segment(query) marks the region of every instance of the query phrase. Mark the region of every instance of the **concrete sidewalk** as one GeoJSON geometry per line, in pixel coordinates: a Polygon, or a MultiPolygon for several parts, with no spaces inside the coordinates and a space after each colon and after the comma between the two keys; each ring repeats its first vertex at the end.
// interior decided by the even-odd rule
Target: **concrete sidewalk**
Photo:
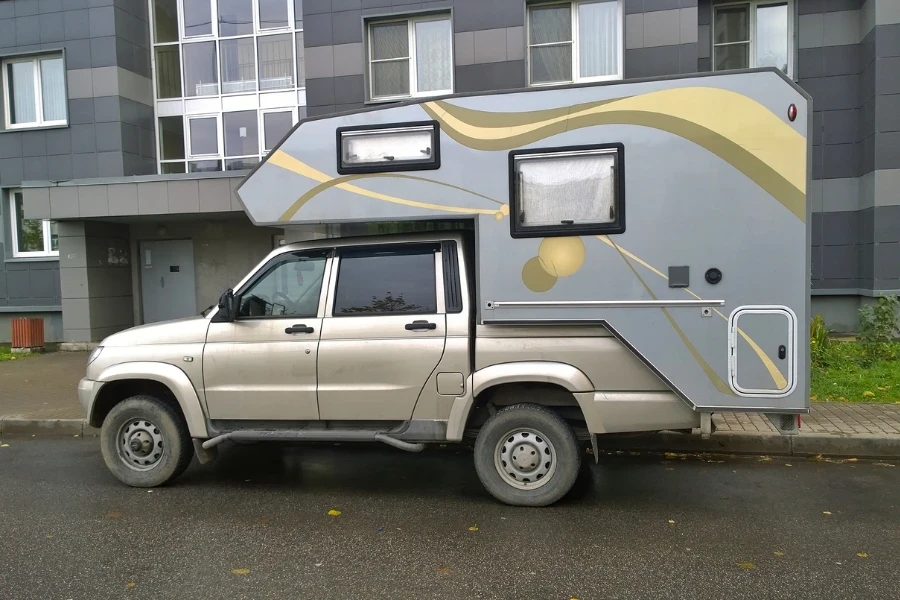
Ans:
{"type": "MultiPolygon", "coordinates": [[[[764,415],[756,413],[727,413],[714,415],[715,433],[705,441],[697,434],[691,435],[668,433],[645,435],[614,435],[601,437],[602,448],[610,451],[621,450],[750,453],[791,455],[817,455],[900,458],[900,404],[824,403],[815,402],[809,415],[802,417],[801,434],[794,436],[780,436],[764,415]]],[[[87,353],[53,353],[0,363],[0,435],[94,435],[97,431],[84,424],[82,410],[76,397],[76,387],[85,370],[87,353]]]]}

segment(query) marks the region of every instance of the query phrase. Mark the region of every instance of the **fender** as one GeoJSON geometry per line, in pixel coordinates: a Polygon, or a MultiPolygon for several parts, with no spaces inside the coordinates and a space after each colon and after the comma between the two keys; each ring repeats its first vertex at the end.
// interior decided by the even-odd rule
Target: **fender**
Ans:
{"type": "Polygon", "coordinates": [[[106,383],[114,381],[134,379],[144,379],[156,381],[168,387],[173,393],[177,400],[186,420],[190,434],[194,438],[209,438],[205,417],[196,390],[187,375],[179,368],[171,364],[158,362],[126,362],[113,365],[103,370],[97,380],[102,383],[106,383]]]}
{"type": "Polygon", "coordinates": [[[594,387],[591,381],[580,369],[565,363],[546,361],[523,361],[495,364],[476,371],[473,376],[473,394],[477,397],[480,393],[489,388],[500,384],[521,382],[540,383],[549,383],[558,385],[573,393],[594,391],[594,387]]]}
{"type": "Polygon", "coordinates": [[[452,406],[448,422],[447,441],[461,441],[469,413],[476,397],[489,388],[506,383],[549,383],[558,385],[573,393],[582,409],[590,409],[578,394],[584,392],[593,393],[594,387],[589,378],[580,370],[568,364],[548,361],[525,361],[521,362],[499,363],[478,370],[467,379],[466,389],[473,391],[456,399],[452,406]]]}

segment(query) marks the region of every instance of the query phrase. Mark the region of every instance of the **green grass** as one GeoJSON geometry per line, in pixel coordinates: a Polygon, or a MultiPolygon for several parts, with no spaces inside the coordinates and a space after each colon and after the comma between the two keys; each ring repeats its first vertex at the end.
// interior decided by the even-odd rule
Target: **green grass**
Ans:
{"type": "Polygon", "coordinates": [[[9,347],[0,346],[0,362],[3,362],[11,360],[16,360],[21,356],[12,353],[9,347]]]}
{"type": "Polygon", "coordinates": [[[832,341],[826,350],[820,354],[821,359],[813,361],[811,372],[811,400],[820,401],[895,403],[900,403],[900,343],[889,345],[887,352],[895,357],[876,360],[865,366],[865,356],[861,345],[854,342],[842,342],[832,341]]]}

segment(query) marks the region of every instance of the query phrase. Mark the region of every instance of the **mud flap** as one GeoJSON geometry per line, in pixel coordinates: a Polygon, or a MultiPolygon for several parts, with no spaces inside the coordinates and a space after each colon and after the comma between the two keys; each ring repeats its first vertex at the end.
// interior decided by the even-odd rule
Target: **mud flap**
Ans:
{"type": "Polygon", "coordinates": [[[598,445],[597,434],[591,433],[590,435],[591,441],[592,451],[595,463],[598,464],[599,460],[599,454],[598,445]]]}

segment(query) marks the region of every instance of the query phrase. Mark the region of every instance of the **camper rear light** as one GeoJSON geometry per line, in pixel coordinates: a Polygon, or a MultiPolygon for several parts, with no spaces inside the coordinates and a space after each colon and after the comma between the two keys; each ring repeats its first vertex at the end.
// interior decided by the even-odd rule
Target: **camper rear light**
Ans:
{"type": "Polygon", "coordinates": [[[424,124],[418,123],[410,126],[396,126],[372,128],[342,128],[338,130],[340,153],[338,167],[340,173],[392,171],[439,168],[439,155],[437,125],[432,123],[424,124]]]}
{"type": "Polygon", "coordinates": [[[788,117],[791,122],[795,121],[796,118],[798,113],[797,108],[795,104],[791,104],[788,109],[788,117]]]}

